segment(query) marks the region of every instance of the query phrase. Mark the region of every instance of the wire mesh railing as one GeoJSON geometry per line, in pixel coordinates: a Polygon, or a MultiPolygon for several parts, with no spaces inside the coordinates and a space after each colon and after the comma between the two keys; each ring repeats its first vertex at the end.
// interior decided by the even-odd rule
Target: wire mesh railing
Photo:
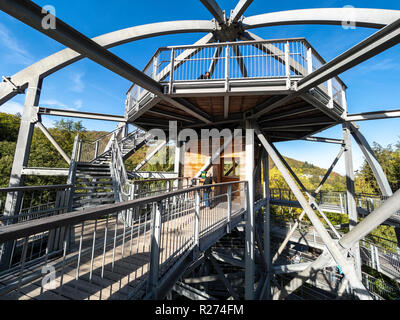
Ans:
{"type": "Polygon", "coordinates": [[[17,228],[0,227],[0,244],[21,239],[23,246],[18,262],[11,268],[0,273],[0,294],[14,299],[46,297],[77,299],[138,299],[157,296],[158,284],[165,278],[172,267],[186,257],[195,248],[199,248],[199,242],[202,237],[208,237],[216,228],[224,223],[228,225],[232,218],[246,209],[246,182],[211,185],[212,190],[207,198],[208,186],[195,187],[150,197],[128,201],[41,219],[36,224],[31,221],[19,224],[17,228]],[[48,250],[33,262],[28,260],[28,243],[40,234],[61,229],[57,240],[62,244],[56,254],[48,250]],[[204,203],[211,200],[212,210],[204,203]],[[53,270],[49,275],[42,270],[53,270]]]}

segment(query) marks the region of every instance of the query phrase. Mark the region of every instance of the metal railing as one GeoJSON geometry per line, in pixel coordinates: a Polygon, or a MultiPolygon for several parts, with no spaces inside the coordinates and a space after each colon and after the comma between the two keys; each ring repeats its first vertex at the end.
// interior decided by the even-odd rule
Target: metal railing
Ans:
{"type": "Polygon", "coordinates": [[[78,157],[78,162],[89,163],[108,152],[111,151],[111,146],[113,141],[115,135],[120,147],[126,141],[132,139],[137,139],[146,134],[142,130],[138,129],[132,132],[125,136],[125,126],[123,126],[93,141],[82,139],[79,144],[78,157]]]}
{"type": "MultiPolygon", "coordinates": [[[[1,229],[29,222],[33,222],[53,216],[64,214],[69,211],[69,201],[73,186],[69,184],[67,185],[35,186],[33,187],[28,186],[12,188],[4,188],[0,189],[0,198],[2,203],[6,202],[7,194],[11,205],[6,208],[2,205],[0,211],[0,229],[1,229]]],[[[54,251],[58,246],[54,243],[50,244],[50,238],[54,238],[54,232],[51,236],[49,230],[36,234],[25,243],[21,237],[0,245],[1,268],[11,268],[16,265],[24,249],[26,250],[26,262],[32,261],[43,256],[50,245],[54,251]]]]}
{"type": "Polygon", "coordinates": [[[187,188],[190,187],[189,178],[164,178],[162,179],[151,179],[131,180],[129,181],[130,187],[130,200],[132,200],[160,194],[187,188]]]}
{"type": "Polygon", "coordinates": [[[362,271],[362,281],[375,300],[398,300],[400,297],[400,289],[392,286],[387,283],[381,279],[378,279],[362,271]]]}
{"type": "MultiPolygon", "coordinates": [[[[175,46],[159,48],[142,71],[155,80],[167,85],[171,94],[175,83],[195,81],[203,82],[212,81],[226,81],[227,85],[231,80],[249,79],[287,79],[298,80],[316,70],[326,63],[323,59],[304,38],[255,41],[246,41],[226,43],[216,43],[201,45],[175,46]]],[[[339,77],[334,77],[317,87],[329,98],[333,106],[334,102],[346,110],[345,92],[346,87],[339,77]]],[[[154,95],[137,85],[133,85],[127,93],[126,108],[126,114],[131,114],[133,109],[136,113],[140,108],[142,101],[154,95]]]]}
{"type": "MultiPolygon", "coordinates": [[[[314,195],[314,197],[318,205],[329,207],[330,205],[333,210],[346,214],[347,214],[347,193],[340,191],[320,191],[319,193],[314,195]]],[[[358,208],[362,209],[368,214],[380,207],[387,198],[387,197],[381,195],[365,194],[356,194],[355,197],[356,203],[358,208]]],[[[270,191],[270,199],[274,200],[292,202],[297,202],[297,200],[290,189],[276,189],[272,188],[270,191]]],[[[395,214],[400,218],[400,211],[395,214]]],[[[329,211],[328,209],[325,211],[329,211]]]]}
{"type": "Polygon", "coordinates": [[[11,297],[50,295],[75,299],[136,299],[156,297],[173,269],[191,254],[199,251],[201,240],[212,236],[218,228],[228,228],[235,221],[240,222],[247,207],[247,181],[190,188],[156,196],[113,204],[42,219],[36,223],[30,222],[22,223],[14,227],[8,226],[0,227],[0,243],[22,239],[23,244],[20,258],[14,267],[0,274],[0,295],[11,297]],[[28,243],[38,235],[55,229],[66,230],[59,236],[62,244],[60,255],[53,255],[47,250],[45,256],[32,262],[28,262],[28,243]],[[54,268],[52,288],[45,287],[47,274],[41,272],[54,268]],[[75,234],[74,241],[68,245],[68,235],[75,234]]]}
{"type": "Polygon", "coordinates": [[[128,176],[126,171],[122,152],[119,144],[117,139],[117,135],[114,133],[111,143],[111,157],[110,168],[112,177],[115,182],[117,187],[118,197],[119,202],[127,200],[129,196],[129,190],[127,190],[128,176]]]}

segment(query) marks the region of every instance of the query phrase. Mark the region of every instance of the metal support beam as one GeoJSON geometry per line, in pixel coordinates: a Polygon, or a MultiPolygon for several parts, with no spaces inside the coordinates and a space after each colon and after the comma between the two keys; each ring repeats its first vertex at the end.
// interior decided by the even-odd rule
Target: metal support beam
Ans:
{"type": "Polygon", "coordinates": [[[231,13],[229,21],[230,24],[235,23],[242,17],[244,13],[253,1],[254,0],[240,0],[233,11],[231,13]]]}
{"type": "Polygon", "coordinates": [[[372,170],[381,191],[383,195],[388,197],[394,195],[392,190],[385,174],[374,153],[372,149],[368,143],[366,139],[359,130],[354,123],[350,123],[349,128],[353,137],[359,146],[372,170]]]}
{"type": "Polygon", "coordinates": [[[72,163],[71,162],[71,160],[65,152],[59,145],[56,140],[52,137],[50,133],[44,125],[39,121],[36,123],[43,133],[56,149],[68,164],[72,163]]]}
{"type": "MultiPolygon", "coordinates": [[[[355,226],[353,230],[343,236],[339,241],[339,245],[345,250],[349,250],[362,239],[374,230],[375,228],[383,223],[393,215],[400,211],[400,189],[395,194],[388,199],[377,209],[370,214],[356,226],[355,226]]],[[[297,275],[296,279],[300,279],[301,281],[296,283],[295,291],[298,288],[314,273],[331,263],[331,257],[327,251],[326,251],[305,270],[297,275]]],[[[283,296],[287,295],[285,292],[280,295],[283,296]]],[[[360,292],[356,290],[356,294],[360,292]]],[[[291,286],[292,284],[287,285],[291,286]]]]}
{"type": "Polygon", "coordinates": [[[239,300],[239,296],[235,291],[230,283],[226,278],[222,270],[213,256],[210,256],[209,258],[213,266],[216,270],[219,276],[221,281],[223,282],[227,289],[229,293],[235,300],[239,300]]]}
{"type": "Polygon", "coordinates": [[[148,291],[152,293],[152,298],[157,301],[158,297],[158,289],[157,291],[159,276],[159,265],[161,238],[162,211],[162,202],[158,202],[153,204],[151,225],[151,248],[150,263],[150,267],[147,285],[148,291]]]}
{"type": "Polygon", "coordinates": [[[345,147],[343,146],[342,146],[339,152],[339,153],[330,167],[325,175],[321,181],[319,185],[315,191],[315,194],[318,194],[327,180],[340,159],[345,151],[345,147]]]}
{"type": "Polygon", "coordinates": [[[346,120],[346,121],[351,122],[360,121],[373,120],[388,119],[399,118],[400,116],[400,110],[384,110],[386,111],[366,112],[367,113],[351,114],[347,115],[346,120]]]}
{"type": "Polygon", "coordinates": [[[167,140],[163,141],[148,155],[147,155],[145,159],[135,167],[134,172],[139,170],[145,165],[167,144],[167,140]]]}
{"type": "Polygon", "coordinates": [[[400,19],[398,19],[366,39],[331,61],[327,63],[309,75],[300,80],[297,85],[297,91],[303,93],[314,87],[315,87],[353,67],[363,62],[396,45],[400,40],[400,19]]]}
{"type": "Polygon", "coordinates": [[[2,0],[0,3],[0,9],[17,19],[55,40],[78,52],[113,72],[145,89],[177,107],[185,111],[206,123],[210,123],[210,120],[202,116],[186,106],[163,93],[162,86],[156,81],[117,56],[110,52],[94,41],[90,39],[54,16],[57,25],[57,29],[42,29],[42,23],[43,15],[41,7],[32,2],[28,2],[21,0],[2,0]]]}
{"type": "MultiPolygon", "coordinates": [[[[42,80],[36,79],[30,82],[26,93],[24,109],[20,125],[17,143],[14,155],[13,164],[10,177],[9,187],[18,187],[24,185],[24,178],[22,174],[24,167],[28,166],[31,144],[34,131],[34,123],[38,120],[37,115],[37,108],[34,108],[39,102],[42,84],[42,80]]],[[[8,193],[6,199],[4,210],[4,216],[10,216],[19,214],[23,194],[19,192],[15,198],[12,193],[8,193]]],[[[13,242],[6,242],[0,248],[2,252],[0,259],[0,271],[8,268],[11,257],[13,242]]]]}
{"type": "Polygon", "coordinates": [[[225,24],[226,20],[225,14],[224,13],[218,4],[215,0],[200,0],[201,2],[208,10],[213,16],[220,25],[225,24]]]}
{"type": "Polygon", "coordinates": [[[266,269],[266,277],[265,282],[260,295],[260,299],[271,300],[271,279],[273,272],[272,268],[271,249],[271,233],[270,206],[270,202],[269,197],[270,193],[269,180],[269,156],[265,151],[262,158],[263,182],[263,196],[266,201],[264,207],[263,213],[264,221],[264,254],[266,269]]]}
{"type": "Polygon", "coordinates": [[[93,113],[84,112],[68,110],[53,109],[49,108],[39,107],[39,112],[37,112],[41,115],[52,116],[64,117],[75,118],[87,119],[98,120],[118,122],[124,122],[126,121],[125,117],[122,116],[105,114],[93,113]]]}
{"type": "MultiPolygon", "coordinates": [[[[349,124],[344,123],[343,126],[343,136],[345,143],[345,158],[346,176],[347,204],[349,220],[349,229],[350,231],[357,225],[358,221],[358,214],[357,207],[355,199],[355,188],[354,181],[355,177],[354,172],[352,151],[351,136],[351,132],[349,124]]],[[[361,265],[360,250],[358,242],[352,249],[353,254],[355,258],[355,265],[358,277],[361,279],[361,265]]]]}
{"type": "Polygon", "coordinates": [[[217,47],[214,54],[212,61],[208,70],[210,72],[211,76],[213,75],[217,64],[219,60],[219,58],[222,52],[223,47],[217,47]]]}
{"type": "Polygon", "coordinates": [[[254,248],[254,209],[255,192],[254,187],[254,177],[253,173],[254,169],[254,156],[255,152],[254,141],[254,125],[255,124],[248,120],[246,122],[246,167],[247,193],[246,227],[245,234],[246,232],[245,255],[245,300],[254,300],[254,283],[255,271],[254,248]]]}
{"type": "Polygon", "coordinates": [[[338,144],[343,145],[344,143],[344,141],[339,139],[326,138],[322,137],[307,137],[302,139],[302,140],[316,142],[321,142],[334,144],[338,144]]]}
{"type": "Polygon", "coordinates": [[[365,288],[362,283],[358,278],[354,267],[348,263],[346,258],[340,249],[333,240],[317,216],[292,177],[287,170],[272,146],[268,142],[257,126],[256,125],[255,131],[259,139],[269,155],[286,181],[303,208],[311,222],[326,246],[329,252],[348,278],[353,288],[359,291],[361,296],[366,299],[370,298],[368,291],[365,288]]]}

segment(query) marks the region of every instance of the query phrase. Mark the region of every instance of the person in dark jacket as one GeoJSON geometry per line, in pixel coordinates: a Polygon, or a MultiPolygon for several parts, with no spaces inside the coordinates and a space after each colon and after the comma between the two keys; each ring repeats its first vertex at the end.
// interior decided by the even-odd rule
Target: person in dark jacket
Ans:
{"type": "Polygon", "coordinates": [[[208,70],[205,74],[201,75],[198,79],[211,79],[211,74],[208,70]]]}
{"type": "MultiPolygon", "coordinates": [[[[204,192],[204,196],[205,206],[208,208],[210,208],[210,194],[212,189],[211,186],[206,188],[205,188],[204,192]]],[[[213,180],[210,172],[209,174],[208,172],[207,176],[204,181],[203,185],[211,185],[213,184],[213,180]]]]}

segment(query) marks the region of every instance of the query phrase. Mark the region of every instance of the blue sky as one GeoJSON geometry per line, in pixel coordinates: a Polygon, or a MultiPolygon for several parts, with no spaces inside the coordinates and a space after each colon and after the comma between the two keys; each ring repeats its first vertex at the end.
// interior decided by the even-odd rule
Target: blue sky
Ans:
{"type": "MultiPolygon", "coordinates": [[[[211,15],[199,1],[176,0],[164,1],[157,0],[147,1],[118,0],[114,1],[94,0],[35,0],[38,5],[54,5],[57,16],[89,37],[93,37],[124,28],[155,22],[178,20],[211,19],[211,15]]],[[[124,112],[125,93],[130,86],[129,82],[86,59],[63,69],[47,78],[44,82],[41,99],[41,105],[57,108],[70,108],[81,111],[120,114],[124,112]]],[[[400,47],[399,45],[340,75],[348,86],[348,108],[350,113],[354,113],[387,109],[400,109],[399,73],[400,69],[400,47]]],[[[63,46],[2,12],[0,12],[0,74],[6,76],[12,75],[33,63],[63,49],[63,46]]],[[[292,37],[305,37],[326,60],[330,60],[375,32],[376,30],[361,28],[345,30],[338,26],[283,26],[251,30],[266,39],[292,37]]],[[[395,0],[331,1],[297,1],[289,0],[282,2],[255,0],[245,14],[246,16],[284,10],[323,7],[342,7],[348,5],[360,8],[400,9],[400,2],[395,0]]],[[[204,35],[195,33],[159,37],[134,42],[110,50],[141,70],[158,47],[170,45],[192,44],[204,35]]],[[[339,150],[339,146],[296,141],[278,144],[278,148],[284,155],[313,163],[324,168],[328,168],[339,150]]],[[[359,123],[363,133],[371,143],[375,141],[385,146],[400,140],[399,120],[393,119],[359,123]]],[[[23,96],[18,96],[2,107],[0,111],[22,112],[23,96]]],[[[112,123],[84,120],[84,126],[89,129],[113,130],[116,124],[112,123]]],[[[318,135],[336,138],[341,138],[341,127],[336,127],[318,135]]],[[[221,7],[228,11],[234,7],[238,0],[217,0],[221,7]]],[[[357,146],[354,146],[355,169],[359,168],[363,161],[363,157],[357,146]]],[[[344,173],[344,164],[342,160],[336,169],[340,173],[344,173]]],[[[55,118],[44,118],[45,124],[50,127],[55,118]]]]}

